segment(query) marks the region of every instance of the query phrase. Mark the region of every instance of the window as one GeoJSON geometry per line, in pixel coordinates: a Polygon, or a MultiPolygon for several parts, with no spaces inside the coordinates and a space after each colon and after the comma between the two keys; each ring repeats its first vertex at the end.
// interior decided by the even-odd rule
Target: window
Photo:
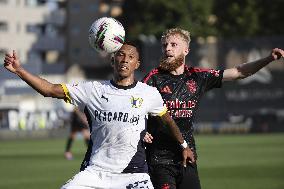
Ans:
{"type": "Polygon", "coordinates": [[[46,24],[28,24],[26,27],[26,31],[31,33],[35,33],[40,35],[41,34],[45,34],[47,26],[46,24]]]}
{"type": "Polygon", "coordinates": [[[46,1],[47,0],[25,0],[25,5],[30,6],[28,7],[33,7],[45,5],[46,1]]]}
{"type": "Polygon", "coordinates": [[[41,34],[41,27],[40,29],[39,25],[35,25],[29,24],[26,26],[26,30],[28,33],[32,33],[41,34]]]}
{"type": "Polygon", "coordinates": [[[0,31],[8,31],[8,24],[5,22],[1,22],[0,20],[0,31]]]}
{"type": "Polygon", "coordinates": [[[29,6],[30,7],[35,7],[37,5],[37,1],[35,0],[25,0],[25,5],[29,6]]]}

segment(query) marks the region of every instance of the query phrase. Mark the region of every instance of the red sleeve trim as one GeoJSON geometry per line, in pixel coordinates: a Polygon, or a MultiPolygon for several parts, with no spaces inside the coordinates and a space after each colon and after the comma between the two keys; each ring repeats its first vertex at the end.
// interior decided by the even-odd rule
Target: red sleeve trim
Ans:
{"type": "Polygon", "coordinates": [[[151,77],[159,72],[160,71],[156,68],[157,69],[153,69],[142,81],[143,83],[147,83],[147,82],[151,77]]]}
{"type": "Polygon", "coordinates": [[[209,69],[203,68],[197,68],[185,66],[185,69],[189,74],[201,72],[208,72],[212,74],[217,77],[219,76],[220,72],[220,70],[209,69]]]}
{"type": "Polygon", "coordinates": [[[209,72],[211,69],[202,68],[198,68],[185,66],[185,70],[190,73],[203,72],[209,72]]]}

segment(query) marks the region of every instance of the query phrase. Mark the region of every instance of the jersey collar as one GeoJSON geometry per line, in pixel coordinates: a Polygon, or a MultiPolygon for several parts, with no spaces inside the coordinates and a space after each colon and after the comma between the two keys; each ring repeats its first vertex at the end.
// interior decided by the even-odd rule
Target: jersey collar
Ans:
{"type": "Polygon", "coordinates": [[[124,89],[125,90],[130,89],[135,87],[137,83],[137,80],[133,80],[135,81],[130,85],[126,86],[122,86],[117,84],[112,80],[110,80],[110,83],[115,87],[119,89],[124,89]]]}
{"type": "Polygon", "coordinates": [[[184,70],[184,72],[182,74],[176,75],[173,74],[168,71],[165,71],[158,68],[158,69],[160,73],[164,73],[168,75],[173,78],[179,79],[182,78],[186,75],[186,70],[184,70]]]}

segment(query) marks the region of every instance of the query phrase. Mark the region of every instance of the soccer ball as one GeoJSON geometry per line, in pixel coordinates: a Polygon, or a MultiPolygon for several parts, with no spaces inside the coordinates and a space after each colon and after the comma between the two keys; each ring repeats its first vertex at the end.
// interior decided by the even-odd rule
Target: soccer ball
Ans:
{"type": "Polygon", "coordinates": [[[120,49],[124,42],[125,36],[125,31],[123,26],[120,22],[113,18],[109,17],[102,17],[93,22],[89,30],[89,40],[90,46],[99,52],[104,52],[111,53],[115,52],[120,49]]]}

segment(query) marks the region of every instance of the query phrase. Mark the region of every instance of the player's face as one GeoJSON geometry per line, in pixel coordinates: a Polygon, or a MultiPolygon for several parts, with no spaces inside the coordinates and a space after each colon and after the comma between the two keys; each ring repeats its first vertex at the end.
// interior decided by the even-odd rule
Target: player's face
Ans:
{"type": "Polygon", "coordinates": [[[159,67],[162,69],[170,72],[175,70],[181,66],[185,63],[185,56],[187,55],[189,51],[187,43],[184,41],[182,37],[176,34],[177,35],[172,35],[162,40],[162,51],[163,55],[160,61],[160,63],[159,67]]]}
{"type": "Polygon", "coordinates": [[[162,40],[162,51],[163,59],[165,59],[168,61],[172,61],[175,59],[176,59],[181,56],[185,57],[188,53],[189,51],[187,43],[182,39],[182,37],[177,34],[176,35],[172,35],[162,40]]]}
{"type": "Polygon", "coordinates": [[[114,63],[113,65],[115,73],[116,74],[121,77],[125,78],[129,77],[134,74],[134,71],[138,68],[140,64],[138,51],[137,51],[136,47],[130,45],[124,44],[115,54],[114,59],[114,63]]]}

